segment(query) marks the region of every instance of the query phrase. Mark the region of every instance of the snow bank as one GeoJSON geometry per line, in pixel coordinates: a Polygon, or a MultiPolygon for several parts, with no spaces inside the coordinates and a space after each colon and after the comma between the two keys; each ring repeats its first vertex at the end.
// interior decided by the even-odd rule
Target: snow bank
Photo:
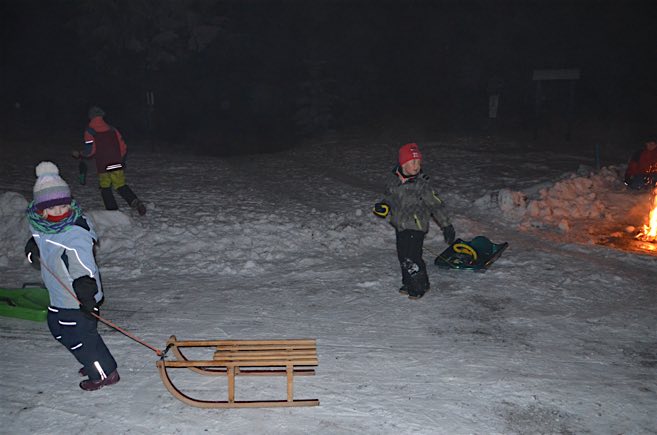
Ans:
{"type": "Polygon", "coordinates": [[[22,255],[22,248],[30,236],[30,234],[26,220],[26,215],[25,211],[28,205],[28,201],[21,195],[15,192],[5,192],[0,195],[0,219],[3,223],[0,227],[0,238],[3,242],[0,246],[0,266],[8,266],[10,258],[22,255]]]}
{"type": "MultiPolygon", "coordinates": [[[[129,210],[82,209],[100,238],[95,250],[98,263],[105,273],[117,273],[124,277],[135,278],[147,272],[171,272],[173,268],[189,275],[211,273],[238,276],[251,276],[266,271],[277,271],[284,267],[310,267],[322,261],[328,252],[332,254],[355,250],[364,243],[373,244],[380,243],[381,232],[388,236],[393,233],[359,209],[353,214],[322,213],[315,210],[309,212],[289,215],[248,211],[245,215],[232,211],[209,217],[200,212],[190,213],[183,217],[166,214],[145,218],[133,216],[129,210]],[[288,262],[290,257],[303,257],[293,264],[288,262]]],[[[0,196],[0,214],[5,224],[0,231],[2,238],[0,264],[5,267],[23,262],[22,247],[31,235],[24,215],[28,201],[19,193],[8,192],[0,196]]]]}
{"type": "Polygon", "coordinates": [[[484,196],[474,201],[477,206],[483,208],[498,208],[507,220],[518,222],[520,228],[538,228],[549,227],[558,228],[563,232],[569,231],[575,221],[588,220],[607,220],[611,218],[607,207],[601,197],[602,193],[622,188],[621,167],[610,166],[595,172],[582,166],[576,173],[565,173],[560,180],[553,183],[543,183],[521,191],[514,191],[510,189],[503,189],[484,196]]]}

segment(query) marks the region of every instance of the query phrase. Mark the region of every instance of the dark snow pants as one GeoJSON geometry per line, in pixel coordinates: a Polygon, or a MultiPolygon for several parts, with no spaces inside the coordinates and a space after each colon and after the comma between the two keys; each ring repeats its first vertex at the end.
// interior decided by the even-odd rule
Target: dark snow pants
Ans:
{"type": "Polygon", "coordinates": [[[83,366],[91,380],[97,380],[109,375],[118,368],[116,362],[112,355],[97,331],[97,319],[77,309],[63,309],[49,306],[47,320],[49,329],[54,338],[64,345],[83,366]]]}
{"type": "Polygon", "coordinates": [[[425,263],[422,258],[424,237],[426,233],[421,231],[413,230],[405,230],[401,231],[396,231],[396,243],[398,258],[400,263],[402,274],[402,284],[413,289],[420,292],[424,292],[429,289],[429,282],[425,263]]]}

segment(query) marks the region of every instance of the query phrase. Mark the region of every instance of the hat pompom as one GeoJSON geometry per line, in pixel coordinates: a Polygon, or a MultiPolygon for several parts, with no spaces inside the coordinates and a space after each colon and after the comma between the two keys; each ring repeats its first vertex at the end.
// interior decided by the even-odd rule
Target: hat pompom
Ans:
{"type": "Polygon", "coordinates": [[[37,210],[43,210],[58,205],[70,204],[72,199],[70,189],[67,183],[60,177],[58,168],[54,163],[47,161],[43,161],[37,165],[35,170],[37,178],[33,188],[34,202],[37,210]]]}
{"type": "Polygon", "coordinates": [[[57,166],[53,163],[48,161],[43,161],[37,165],[36,170],[36,176],[39,177],[46,175],[59,175],[59,170],[57,166]]]}

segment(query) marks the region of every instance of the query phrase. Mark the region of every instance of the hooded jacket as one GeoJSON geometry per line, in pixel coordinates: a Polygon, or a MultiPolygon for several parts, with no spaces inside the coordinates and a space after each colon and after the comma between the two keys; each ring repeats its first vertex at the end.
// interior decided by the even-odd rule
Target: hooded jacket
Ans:
{"type": "Polygon", "coordinates": [[[63,231],[52,234],[43,233],[32,228],[32,236],[39,249],[40,260],[48,267],[41,267],[41,276],[44,283],[49,292],[51,306],[58,308],[71,309],[79,309],[79,304],[68,291],[73,291],[73,280],[85,276],[95,278],[98,290],[94,297],[97,303],[103,299],[103,294],[98,269],[94,258],[93,249],[94,242],[98,239],[96,233],[92,225],[82,217],[77,220],[76,224],[66,227],[63,231]],[[67,286],[68,290],[61,285],[60,280],[67,286]],[[56,274],[57,278],[51,274],[56,274]]]}
{"type": "Polygon", "coordinates": [[[84,133],[85,148],[82,154],[84,158],[95,158],[98,173],[108,172],[114,170],[123,169],[123,162],[127,152],[127,146],[119,131],[105,122],[101,116],[93,117],[84,133]]]}
{"type": "Polygon", "coordinates": [[[387,183],[383,201],[390,206],[389,218],[391,224],[399,231],[407,230],[428,231],[430,219],[433,215],[442,229],[450,224],[450,220],[445,210],[444,203],[438,196],[432,186],[429,176],[421,172],[417,175],[407,178],[404,182],[400,177],[401,169],[398,165],[392,172],[387,183]]]}

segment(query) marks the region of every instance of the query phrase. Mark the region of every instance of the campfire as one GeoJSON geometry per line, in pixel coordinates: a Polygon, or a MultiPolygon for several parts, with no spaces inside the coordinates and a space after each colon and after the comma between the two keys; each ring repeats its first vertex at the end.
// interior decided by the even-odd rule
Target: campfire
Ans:
{"type": "Polygon", "coordinates": [[[648,220],[648,224],[643,226],[643,230],[637,234],[636,238],[642,240],[642,241],[655,242],[657,241],[657,188],[655,188],[652,193],[651,202],[651,207],[648,220]]]}

